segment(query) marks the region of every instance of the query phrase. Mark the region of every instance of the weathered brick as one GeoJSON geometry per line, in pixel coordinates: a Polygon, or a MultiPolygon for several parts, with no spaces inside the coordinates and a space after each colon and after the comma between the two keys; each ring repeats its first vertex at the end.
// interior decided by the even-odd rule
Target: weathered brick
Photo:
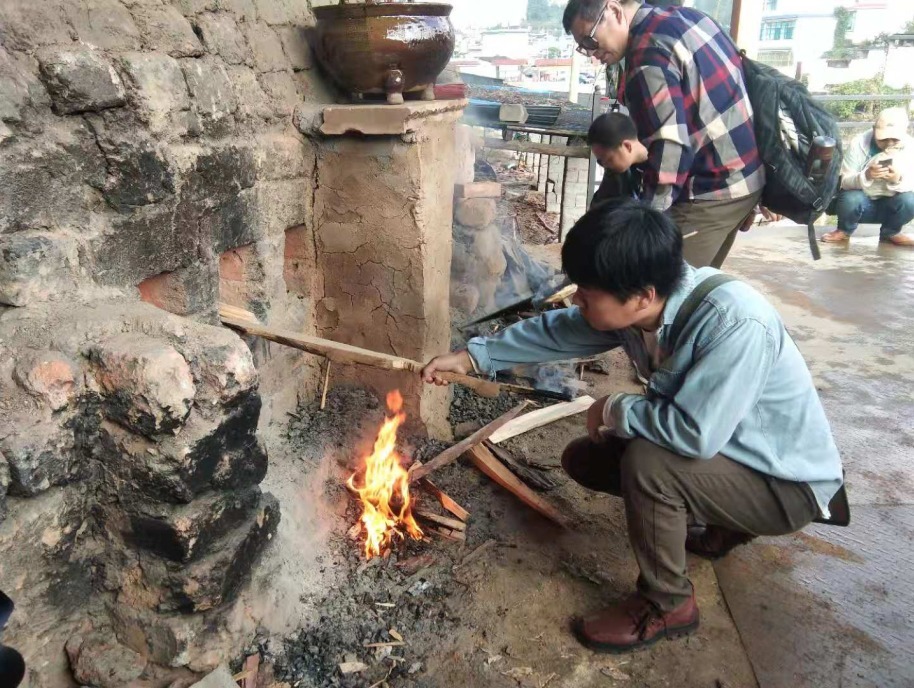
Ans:
{"type": "Polygon", "coordinates": [[[238,490],[259,484],[266,474],[267,462],[266,451],[256,434],[261,402],[256,392],[252,390],[237,397],[229,410],[219,421],[207,421],[193,415],[178,435],[154,441],[131,432],[116,423],[103,422],[99,432],[99,439],[94,446],[96,458],[118,477],[119,490],[124,494],[140,495],[147,499],[179,504],[188,503],[208,490],[238,490]]]}
{"type": "Polygon", "coordinates": [[[36,231],[24,231],[0,237],[0,303],[15,306],[21,306],[49,300],[75,290],[77,282],[78,246],[72,237],[53,233],[36,231]]]}
{"type": "Polygon", "coordinates": [[[500,183],[488,181],[482,181],[455,185],[455,197],[463,199],[472,198],[500,198],[502,193],[502,187],[500,183]]]}
{"type": "Polygon", "coordinates": [[[186,360],[173,348],[166,343],[138,334],[122,334],[92,345],[88,353],[94,365],[94,378],[105,401],[104,412],[107,417],[134,431],[150,437],[175,432],[183,425],[189,415],[196,390],[191,372],[186,360]]]}
{"type": "Polygon", "coordinates": [[[301,26],[287,26],[277,29],[281,39],[284,51],[289,62],[296,71],[311,69],[313,65],[313,57],[310,45],[307,39],[307,34],[305,28],[301,26]]]}
{"type": "Polygon", "coordinates": [[[128,10],[118,0],[83,0],[77,3],[65,3],[66,16],[81,42],[106,50],[130,50],[140,47],[140,33],[128,10]]]}
{"type": "Polygon", "coordinates": [[[123,505],[126,511],[128,528],[124,535],[126,541],[133,546],[147,550],[166,559],[181,562],[193,561],[211,551],[214,543],[228,534],[248,519],[260,501],[261,493],[257,486],[240,491],[220,492],[210,492],[185,505],[170,505],[157,502],[134,502],[126,501],[123,505]]]}
{"type": "Polygon", "coordinates": [[[284,253],[284,268],[283,275],[286,287],[289,292],[309,299],[314,293],[313,287],[317,270],[315,252],[313,230],[305,225],[299,225],[290,228],[285,232],[284,253]]]}
{"type": "Polygon", "coordinates": [[[282,44],[275,31],[265,23],[258,22],[256,23],[245,24],[245,35],[253,55],[254,67],[260,72],[270,72],[288,69],[289,63],[283,51],[282,44]]]}
{"type": "Polygon", "coordinates": [[[455,208],[454,217],[457,222],[463,225],[470,227],[479,228],[486,227],[494,221],[496,214],[496,203],[494,198],[469,198],[457,200],[454,205],[455,208]]]}
{"type": "Polygon", "coordinates": [[[260,82],[265,92],[269,97],[272,114],[278,118],[290,120],[297,104],[301,101],[297,83],[291,71],[275,71],[260,75],[260,82]]]}
{"type": "Polygon", "coordinates": [[[144,560],[143,571],[149,584],[162,590],[162,596],[156,609],[161,612],[201,612],[217,608],[233,600],[249,577],[251,570],[275,533],[280,519],[279,504],[272,494],[261,494],[259,505],[244,523],[212,546],[212,553],[193,563],[187,564],[149,557],[144,560]]]}
{"type": "Polygon", "coordinates": [[[240,337],[233,333],[219,329],[209,338],[205,346],[189,358],[195,377],[198,381],[198,402],[208,402],[214,406],[220,407],[234,402],[244,394],[253,392],[256,388],[258,380],[258,374],[253,362],[250,350],[240,337]]]}
{"type": "Polygon", "coordinates": [[[52,97],[55,111],[59,114],[69,114],[106,109],[123,105],[126,101],[124,88],[119,77],[110,63],[97,51],[87,48],[73,50],[52,48],[44,48],[38,54],[42,76],[52,97]]]}
{"type": "Polygon", "coordinates": [[[36,351],[22,352],[17,358],[14,378],[19,385],[33,396],[47,404],[54,411],[62,410],[73,402],[81,389],[81,380],[75,363],[62,353],[48,350],[36,351]]]}
{"type": "Polygon", "coordinates": [[[216,306],[218,280],[215,271],[206,264],[196,264],[188,267],[159,274],[142,281],[137,285],[142,300],[166,311],[185,316],[198,314],[213,310],[216,306]]]}
{"type": "Polygon", "coordinates": [[[39,139],[19,141],[3,147],[4,162],[0,167],[0,233],[35,228],[87,227],[95,194],[91,187],[102,188],[105,178],[104,160],[92,135],[81,118],[72,118],[56,123],[39,139]]]}
{"type": "Polygon", "coordinates": [[[197,26],[201,33],[204,44],[208,51],[217,55],[230,65],[237,65],[250,62],[253,58],[244,36],[231,15],[223,13],[201,15],[197,20],[197,26]]]}
{"type": "Polygon", "coordinates": [[[42,420],[37,421],[18,413],[18,417],[8,419],[9,427],[17,430],[0,439],[0,452],[5,456],[9,472],[9,495],[32,497],[54,486],[64,485],[79,478],[83,465],[76,444],[73,431],[65,427],[56,419],[52,421],[42,420]]]}
{"type": "Polygon", "coordinates": [[[310,142],[299,136],[270,133],[258,137],[255,142],[254,154],[257,166],[257,180],[272,180],[294,178],[312,174],[316,152],[310,142]]]}
{"type": "Polygon", "coordinates": [[[249,308],[252,301],[259,295],[258,290],[262,285],[263,273],[259,257],[253,244],[241,246],[226,251],[220,255],[219,268],[219,296],[220,302],[243,308],[249,308]]]}
{"type": "Polygon", "coordinates": [[[228,145],[195,151],[192,161],[182,172],[183,181],[180,193],[182,200],[196,201],[210,199],[215,199],[215,203],[234,197],[242,190],[252,187],[256,179],[257,167],[253,148],[244,144],[234,143],[228,145]]]}
{"type": "Polygon", "coordinates": [[[188,266],[199,260],[198,253],[200,238],[197,217],[179,220],[175,209],[164,204],[158,204],[138,208],[114,218],[108,231],[89,240],[89,248],[94,264],[93,276],[96,281],[104,285],[134,286],[151,275],[188,266]]]}
{"type": "Polygon", "coordinates": [[[127,75],[132,99],[152,131],[162,131],[167,128],[169,122],[168,115],[172,112],[189,109],[190,101],[184,76],[179,63],[172,57],[157,53],[128,53],[121,58],[122,64],[127,75]]]}
{"type": "Polygon", "coordinates": [[[138,6],[134,8],[132,14],[141,31],[143,43],[149,49],[165,52],[173,57],[194,57],[204,54],[203,46],[193,30],[191,25],[179,11],[170,4],[138,6]]]}
{"type": "Polygon", "coordinates": [[[205,121],[218,121],[230,116],[237,110],[237,103],[232,85],[224,66],[219,61],[198,59],[184,61],[182,65],[187,83],[193,102],[193,109],[205,121]]]}

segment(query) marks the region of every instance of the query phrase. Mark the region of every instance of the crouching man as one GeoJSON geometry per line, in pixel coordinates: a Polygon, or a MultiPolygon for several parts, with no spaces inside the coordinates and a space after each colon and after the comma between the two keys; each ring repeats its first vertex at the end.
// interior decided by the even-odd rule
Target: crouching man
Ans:
{"type": "Polygon", "coordinates": [[[624,498],[629,536],[640,570],[636,593],[623,601],[576,622],[577,635],[587,646],[610,651],[624,651],[690,633],[698,627],[699,613],[686,569],[686,551],[714,559],[758,535],[779,535],[797,531],[828,510],[829,501],[842,484],[841,462],[808,368],[775,309],[748,284],[726,278],[713,268],[694,269],[682,260],[682,236],[670,218],[638,202],[631,200],[615,208],[596,208],[584,216],[570,232],[562,251],[563,270],[578,287],[573,306],[518,323],[491,337],[471,339],[466,350],[436,357],[420,372],[426,382],[445,384],[436,374],[442,371],[490,373],[522,364],[594,355],[619,346],[652,370],[646,394],[615,394],[594,402],[587,416],[588,435],[569,444],[561,458],[568,475],[585,487],[624,498]],[[689,530],[689,517],[706,528],[689,530]]]}

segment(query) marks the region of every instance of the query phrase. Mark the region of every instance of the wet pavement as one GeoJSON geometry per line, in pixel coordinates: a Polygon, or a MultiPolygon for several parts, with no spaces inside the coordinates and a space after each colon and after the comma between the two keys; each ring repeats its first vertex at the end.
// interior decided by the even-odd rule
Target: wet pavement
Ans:
{"type": "Polygon", "coordinates": [[[774,302],[806,357],[819,388],[847,473],[852,522],[849,528],[814,525],[791,537],[761,539],[715,564],[720,585],[761,688],[809,686],[877,687],[914,686],[914,543],[914,250],[878,244],[876,227],[862,227],[848,246],[822,245],[822,261],[812,262],[803,227],[759,227],[740,237],[725,270],[750,281],[774,302]]]}

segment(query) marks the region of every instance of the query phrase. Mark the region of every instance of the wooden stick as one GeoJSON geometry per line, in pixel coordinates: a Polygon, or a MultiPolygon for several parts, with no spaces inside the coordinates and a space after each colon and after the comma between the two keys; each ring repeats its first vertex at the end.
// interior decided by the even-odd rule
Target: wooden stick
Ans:
{"type": "Polygon", "coordinates": [[[328,360],[326,366],[323,388],[320,405],[320,409],[321,411],[325,410],[328,391],[330,371],[332,361],[328,360]]]}
{"type": "Polygon", "coordinates": [[[414,509],[412,513],[418,517],[426,520],[446,527],[452,530],[464,531],[466,528],[466,523],[462,521],[442,516],[422,510],[414,509]]]}
{"type": "Polygon", "coordinates": [[[439,488],[427,478],[422,478],[419,482],[427,491],[437,498],[442,507],[447,510],[459,519],[463,521],[468,520],[470,513],[439,488]]]}
{"type": "Polygon", "coordinates": [[[535,152],[553,156],[557,156],[569,158],[590,158],[590,146],[578,146],[556,145],[522,141],[504,141],[493,138],[484,138],[482,147],[491,149],[524,152],[535,152]]]}
{"type": "Polygon", "coordinates": [[[439,526],[433,526],[428,529],[447,539],[463,542],[465,543],[466,537],[464,532],[460,531],[451,530],[447,528],[439,526]]]}
{"type": "Polygon", "coordinates": [[[587,409],[595,402],[595,398],[585,395],[570,402],[565,402],[535,410],[520,417],[515,420],[505,424],[488,438],[490,442],[497,444],[505,440],[558,420],[581,412],[587,409]]]}
{"type": "Polygon", "coordinates": [[[429,462],[410,471],[410,483],[428,475],[433,471],[454,461],[467,450],[488,438],[497,430],[513,419],[528,405],[529,401],[524,401],[506,413],[484,426],[468,437],[445,450],[429,462]]]}
{"type": "Polygon", "coordinates": [[[558,525],[566,528],[570,525],[568,519],[550,503],[538,495],[523,483],[502,464],[495,457],[486,447],[479,445],[471,448],[467,454],[476,467],[495,482],[513,494],[524,503],[558,525]]]}
{"type": "Polygon", "coordinates": [[[493,539],[489,539],[477,547],[466,556],[463,559],[459,564],[454,567],[456,569],[464,566],[470,563],[479,557],[485,551],[498,543],[493,539]]]}
{"type": "Polygon", "coordinates": [[[488,449],[520,479],[529,486],[540,491],[547,491],[555,488],[556,486],[552,479],[542,473],[523,464],[519,461],[507,450],[486,440],[482,444],[488,449]]]}

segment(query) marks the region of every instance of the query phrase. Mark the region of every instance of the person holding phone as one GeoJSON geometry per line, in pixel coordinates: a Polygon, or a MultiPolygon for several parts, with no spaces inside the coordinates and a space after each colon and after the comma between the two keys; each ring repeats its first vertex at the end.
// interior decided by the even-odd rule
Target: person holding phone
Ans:
{"type": "Polygon", "coordinates": [[[845,151],[842,171],[841,188],[837,202],[838,229],[822,235],[821,240],[828,243],[847,242],[860,223],[880,223],[880,241],[900,246],[914,247],[914,235],[901,232],[905,225],[914,219],[914,140],[908,133],[909,122],[906,111],[901,107],[885,109],[878,116],[873,129],[857,136],[845,151]]]}

